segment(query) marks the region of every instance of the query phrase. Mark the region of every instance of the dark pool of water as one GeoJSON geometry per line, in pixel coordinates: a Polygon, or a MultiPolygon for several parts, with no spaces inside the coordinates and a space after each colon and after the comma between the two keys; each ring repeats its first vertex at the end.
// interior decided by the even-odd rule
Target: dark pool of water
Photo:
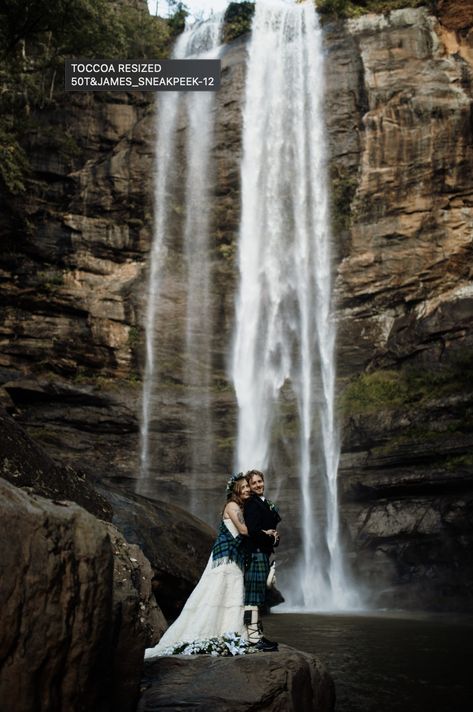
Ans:
{"type": "Polygon", "coordinates": [[[293,614],[275,613],[264,619],[265,636],[318,655],[328,668],[335,682],[337,699],[335,712],[473,712],[473,619],[469,617],[438,616],[391,613],[349,615],[329,614],[293,614]]]}

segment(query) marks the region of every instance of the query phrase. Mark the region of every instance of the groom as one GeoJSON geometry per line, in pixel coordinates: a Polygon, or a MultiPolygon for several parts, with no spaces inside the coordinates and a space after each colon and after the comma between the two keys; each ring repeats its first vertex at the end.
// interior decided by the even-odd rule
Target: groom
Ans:
{"type": "Polygon", "coordinates": [[[257,470],[249,470],[246,475],[252,494],[249,500],[244,504],[244,517],[248,532],[247,544],[250,563],[245,575],[245,604],[244,621],[248,631],[248,640],[260,651],[276,651],[278,647],[277,643],[268,640],[262,636],[261,614],[260,609],[265,603],[266,593],[266,582],[270,567],[269,559],[275,548],[279,543],[279,536],[275,528],[281,519],[275,507],[264,496],[264,474],[257,470]]]}

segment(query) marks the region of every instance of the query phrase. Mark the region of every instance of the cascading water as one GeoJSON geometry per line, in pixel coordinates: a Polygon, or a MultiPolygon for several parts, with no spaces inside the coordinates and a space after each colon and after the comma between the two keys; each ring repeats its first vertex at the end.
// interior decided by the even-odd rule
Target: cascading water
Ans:
{"type": "MultiPolygon", "coordinates": [[[[157,127],[155,198],[155,228],[151,255],[146,322],[146,362],[142,400],[140,477],[137,484],[137,491],[143,493],[150,492],[149,481],[157,466],[153,459],[151,419],[159,409],[160,371],[157,356],[159,338],[157,325],[163,306],[162,281],[168,268],[166,261],[168,252],[170,227],[170,214],[173,204],[173,193],[177,187],[175,168],[178,162],[176,137],[180,118],[184,113],[186,126],[185,164],[187,172],[184,202],[183,248],[187,272],[186,299],[186,316],[183,379],[188,395],[186,406],[190,428],[193,434],[190,455],[191,472],[193,477],[207,471],[211,460],[212,424],[209,399],[210,351],[212,324],[209,296],[210,266],[208,239],[209,221],[210,150],[213,131],[214,92],[170,92],[160,94],[157,127]]],[[[223,13],[187,28],[178,40],[173,54],[173,58],[218,58],[223,13]]],[[[196,514],[203,516],[207,514],[195,497],[198,488],[191,485],[188,489],[190,496],[189,507],[196,514]]]]}
{"type": "MultiPolygon", "coordinates": [[[[335,332],[332,316],[332,267],[323,110],[323,83],[324,67],[321,31],[313,3],[302,4],[274,3],[258,0],[256,6],[248,57],[243,136],[242,185],[242,210],[239,249],[240,278],[233,351],[232,374],[239,409],[236,469],[271,469],[274,462],[272,450],[277,447],[278,426],[275,422],[289,396],[297,413],[298,451],[297,490],[291,497],[300,499],[299,517],[302,552],[300,560],[284,579],[288,605],[309,610],[344,609],[357,606],[359,600],[346,575],[340,546],[337,494],[337,474],[339,450],[334,413],[334,364],[335,332]]],[[[289,490],[290,484],[275,473],[269,489],[289,490]]]]}

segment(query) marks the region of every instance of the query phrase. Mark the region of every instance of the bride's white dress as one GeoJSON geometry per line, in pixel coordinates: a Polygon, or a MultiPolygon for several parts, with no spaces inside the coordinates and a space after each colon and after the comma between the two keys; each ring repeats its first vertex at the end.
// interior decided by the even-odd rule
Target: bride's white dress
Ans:
{"type": "MultiPolygon", "coordinates": [[[[244,589],[244,579],[242,569],[234,562],[223,563],[212,568],[212,554],[199,582],[187,601],[180,615],[164,634],[156,646],[145,651],[145,658],[148,659],[159,655],[167,648],[179,642],[190,642],[223,635],[228,632],[238,633],[243,638],[247,638],[246,628],[243,623],[244,589]]],[[[222,520],[234,538],[238,535],[238,531],[230,519],[222,520]]]]}

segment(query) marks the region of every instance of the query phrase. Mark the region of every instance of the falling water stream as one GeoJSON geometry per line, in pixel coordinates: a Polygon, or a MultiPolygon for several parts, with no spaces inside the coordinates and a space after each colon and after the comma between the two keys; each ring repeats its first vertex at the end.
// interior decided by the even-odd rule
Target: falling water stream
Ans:
{"type": "Polygon", "coordinates": [[[232,368],[232,375],[239,409],[236,465],[238,469],[258,468],[266,471],[271,461],[273,421],[284,391],[291,391],[296,402],[298,434],[297,468],[300,505],[302,550],[299,562],[286,580],[290,582],[287,599],[290,607],[308,610],[346,609],[357,605],[357,597],[347,578],[340,549],[337,486],[339,447],[334,415],[334,361],[335,333],[332,315],[332,263],[325,133],[323,113],[324,65],[321,31],[313,3],[293,4],[260,0],[257,4],[248,53],[241,174],[242,208],[239,248],[240,285],[238,294],[232,368]]]}
{"type": "MultiPolygon", "coordinates": [[[[144,493],[149,490],[149,480],[153,467],[151,423],[160,387],[160,373],[157,361],[157,323],[162,302],[161,283],[165,272],[170,228],[170,214],[176,182],[177,144],[176,136],[180,113],[184,111],[187,123],[185,152],[186,162],[186,180],[184,206],[183,244],[187,273],[187,298],[183,381],[189,395],[188,415],[194,435],[190,449],[191,470],[195,475],[208,469],[211,458],[212,426],[209,397],[211,321],[211,307],[209,299],[210,265],[208,250],[210,200],[209,191],[211,180],[210,149],[213,132],[215,92],[168,92],[160,95],[157,128],[155,196],[155,212],[156,218],[150,266],[146,323],[146,361],[142,403],[141,434],[141,465],[137,491],[144,493]]],[[[177,41],[173,54],[174,59],[191,58],[218,58],[220,37],[223,15],[219,14],[187,28],[177,41]]],[[[188,488],[191,496],[188,506],[195,514],[206,515],[195,500],[196,486],[188,488]]]]}

